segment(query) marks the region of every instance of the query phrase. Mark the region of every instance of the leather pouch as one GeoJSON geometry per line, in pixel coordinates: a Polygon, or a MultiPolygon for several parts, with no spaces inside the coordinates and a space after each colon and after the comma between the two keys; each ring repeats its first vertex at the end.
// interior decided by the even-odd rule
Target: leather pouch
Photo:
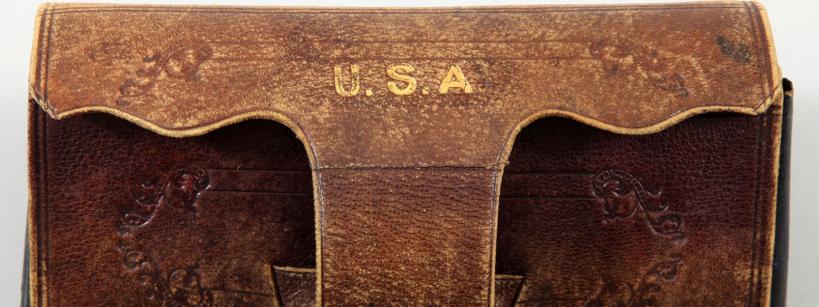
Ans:
{"type": "Polygon", "coordinates": [[[37,14],[30,78],[30,208],[26,304],[41,306],[695,306],[766,306],[783,304],[787,230],[787,155],[791,86],[781,78],[764,10],[755,2],[700,2],[661,5],[488,7],[478,8],[363,9],[45,4],[37,14]]]}

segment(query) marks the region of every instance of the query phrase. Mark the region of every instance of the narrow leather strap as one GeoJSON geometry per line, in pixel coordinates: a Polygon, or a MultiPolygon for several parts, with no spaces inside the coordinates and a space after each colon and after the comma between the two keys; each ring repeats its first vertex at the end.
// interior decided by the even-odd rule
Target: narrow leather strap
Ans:
{"type": "Polygon", "coordinates": [[[413,169],[330,169],[318,171],[318,178],[321,185],[319,217],[321,263],[319,267],[321,286],[319,297],[325,305],[362,306],[425,306],[429,305],[488,306],[491,300],[496,214],[496,181],[499,175],[496,170],[479,168],[413,169]]]}

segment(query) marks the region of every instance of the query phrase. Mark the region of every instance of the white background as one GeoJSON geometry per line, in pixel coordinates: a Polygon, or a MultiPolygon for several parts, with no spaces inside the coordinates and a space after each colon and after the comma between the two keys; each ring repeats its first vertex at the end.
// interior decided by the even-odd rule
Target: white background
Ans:
{"type": "MultiPolygon", "coordinates": [[[[817,154],[819,150],[819,77],[819,1],[803,0],[762,0],[769,13],[780,64],[786,77],[794,81],[796,89],[792,155],[791,222],[791,239],[788,299],[790,306],[819,306],[819,208],[814,208],[819,198],[818,186],[819,166],[817,154]]],[[[26,131],[27,111],[27,80],[35,11],[39,1],[7,0],[0,3],[1,24],[0,41],[0,124],[0,306],[19,306],[28,192],[27,187],[26,131]]],[[[627,0],[617,0],[511,1],[473,0],[445,1],[441,0],[347,1],[314,0],[308,1],[173,1],[169,0],[141,1],[137,0],[123,1],[107,0],[111,2],[171,4],[176,3],[197,4],[337,6],[445,6],[566,3],[620,3],[627,0]]],[[[643,0],[643,2],[669,2],[643,0]]]]}

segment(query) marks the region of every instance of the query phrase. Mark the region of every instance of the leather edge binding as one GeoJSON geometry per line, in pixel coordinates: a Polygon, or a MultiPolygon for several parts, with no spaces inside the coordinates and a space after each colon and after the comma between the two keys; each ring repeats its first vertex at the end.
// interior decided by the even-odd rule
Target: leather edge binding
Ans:
{"type": "Polygon", "coordinates": [[[37,76],[39,75],[38,70],[40,66],[38,62],[40,50],[40,45],[39,41],[42,36],[39,32],[43,29],[42,25],[46,8],[46,4],[42,4],[38,6],[34,22],[34,28],[32,40],[32,52],[29,61],[29,74],[28,78],[30,87],[29,96],[34,96],[34,86],[38,84],[37,76]]]}
{"type": "Polygon", "coordinates": [[[24,254],[21,283],[21,293],[20,306],[25,307],[37,305],[34,289],[38,289],[36,282],[39,277],[35,269],[37,264],[32,265],[32,261],[36,261],[37,257],[33,252],[32,245],[36,246],[36,231],[37,225],[33,216],[36,201],[35,180],[36,173],[35,164],[35,156],[37,152],[34,148],[35,138],[39,138],[34,117],[39,115],[40,109],[33,100],[28,100],[27,133],[27,179],[28,183],[27,196],[26,225],[24,237],[24,254]]]}
{"type": "Polygon", "coordinates": [[[38,217],[41,198],[42,180],[42,157],[44,150],[40,148],[43,144],[43,120],[45,116],[41,108],[32,101],[29,101],[28,112],[27,146],[28,156],[28,199],[26,240],[27,260],[25,264],[26,284],[22,287],[27,290],[22,301],[26,304],[36,306],[47,306],[47,300],[43,299],[46,283],[42,275],[44,263],[40,262],[41,243],[39,239],[41,227],[38,217]]]}
{"type": "Polygon", "coordinates": [[[783,86],[785,93],[783,100],[778,170],[777,183],[774,241],[773,255],[770,298],[769,305],[775,307],[786,306],[787,288],[787,277],[789,246],[789,223],[790,157],[792,122],[793,98],[793,88],[790,80],[784,79],[783,86]]]}
{"type": "Polygon", "coordinates": [[[493,171],[493,177],[492,181],[494,186],[492,187],[493,193],[493,214],[491,230],[491,243],[492,249],[489,258],[490,263],[489,282],[489,300],[490,306],[493,306],[496,299],[496,283],[498,279],[508,277],[505,275],[497,274],[496,270],[497,264],[497,243],[499,222],[500,210],[500,198],[504,169],[502,168],[498,168],[493,171]]]}
{"type": "MultiPolygon", "coordinates": [[[[402,12],[411,12],[420,11],[425,13],[434,12],[446,13],[459,12],[469,12],[477,10],[500,10],[518,12],[539,8],[545,4],[511,4],[489,5],[459,5],[410,7],[402,6],[334,6],[286,5],[234,5],[170,4],[142,4],[136,3],[124,4],[108,3],[58,2],[60,11],[118,10],[123,9],[148,9],[163,10],[169,8],[180,10],[203,10],[216,11],[235,10],[292,11],[302,13],[328,12],[335,13],[364,12],[379,12],[386,9],[402,12]]],[[[659,6],[676,8],[689,7],[693,4],[698,6],[713,7],[735,6],[739,7],[749,2],[754,2],[759,0],[689,0],[680,2],[645,2],[599,3],[581,4],[583,3],[568,4],[564,3],[546,4],[551,7],[566,9],[579,8],[610,8],[615,9],[650,8],[659,6]]]]}
{"type": "Polygon", "coordinates": [[[756,15],[761,19],[762,34],[761,34],[765,41],[765,47],[768,52],[767,57],[770,65],[769,70],[770,70],[771,82],[774,83],[783,80],[781,69],[777,61],[776,52],[772,31],[766,8],[757,0],[753,0],[749,3],[756,9],[756,15]]]}
{"type": "MultiPolygon", "coordinates": [[[[322,210],[323,192],[320,177],[320,170],[315,166],[311,171],[311,177],[313,189],[314,230],[314,234],[316,263],[316,267],[315,300],[317,307],[321,304],[323,296],[322,295],[323,286],[322,281],[323,264],[322,251],[323,247],[322,242],[322,228],[321,226],[323,221],[322,216],[323,212],[322,210]]],[[[309,157],[311,164],[316,163],[318,159],[311,155],[309,157]]],[[[305,143],[305,147],[310,146],[305,143]]]]}
{"type": "Polygon", "coordinates": [[[32,39],[32,51],[29,62],[29,99],[34,101],[47,113],[54,118],[53,112],[49,112],[49,105],[42,96],[43,90],[42,71],[44,66],[46,66],[45,60],[42,55],[47,42],[43,42],[50,34],[42,33],[48,28],[49,14],[52,5],[48,3],[43,3],[38,6],[34,22],[34,35],[32,39]]]}
{"type": "MultiPolygon", "coordinates": [[[[212,123],[185,129],[176,129],[166,128],[123,111],[103,106],[96,106],[84,107],[59,113],[55,113],[32,86],[31,91],[31,99],[35,100],[49,116],[58,120],[85,113],[106,113],[133,123],[141,127],[167,137],[183,138],[202,135],[217,129],[251,119],[264,119],[277,121],[291,128],[296,126],[294,122],[279,112],[271,111],[252,111],[228,117],[212,123]]],[[[553,109],[548,109],[530,116],[519,123],[512,134],[514,136],[524,127],[538,119],[552,116],[568,118],[596,128],[618,134],[635,135],[653,134],[666,129],[684,120],[699,114],[721,112],[727,112],[751,115],[758,115],[765,112],[772,105],[773,99],[781,94],[781,86],[777,86],[756,108],[745,107],[711,106],[696,107],[676,114],[652,125],[641,127],[627,127],[609,124],[577,113],[553,109]]]]}
{"type": "Polygon", "coordinates": [[[707,113],[727,112],[750,115],[759,115],[767,111],[770,106],[776,101],[781,99],[783,92],[781,82],[767,95],[759,106],[755,108],[745,107],[708,106],[692,108],[680,113],[676,114],[650,126],[634,128],[623,127],[612,125],[571,112],[556,110],[546,110],[533,114],[519,123],[508,136],[497,161],[498,165],[507,163],[510,154],[518,134],[528,125],[540,119],[548,117],[565,117],[590,126],[606,131],[619,134],[632,135],[644,135],[656,133],[666,129],[682,121],[694,116],[707,113]]]}

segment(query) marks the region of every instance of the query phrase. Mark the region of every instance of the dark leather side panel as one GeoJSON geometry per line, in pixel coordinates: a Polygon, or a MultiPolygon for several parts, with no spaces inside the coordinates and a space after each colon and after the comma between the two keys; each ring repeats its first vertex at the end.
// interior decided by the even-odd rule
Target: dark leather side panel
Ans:
{"type": "Polygon", "coordinates": [[[276,289],[271,269],[273,265],[315,267],[315,253],[312,193],[308,161],[302,145],[287,128],[274,122],[254,121],[228,127],[202,137],[183,139],[166,138],[107,115],[89,115],[63,121],[54,121],[41,116],[44,126],[36,132],[44,141],[44,164],[35,167],[45,169],[41,182],[44,196],[36,205],[35,222],[40,234],[37,254],[44,264],[39,272],[46,275],[47,299],[50,306],[110,306],[173,305],[262,306],[276,303],[276,289]]]}
{"type": "Polygon", "coordinates": [[[770,262],[771,189],[772,128],[777,116],[770,112],[760,117],[719,115],[697,117],[657,134],[642,136],[624,136],[603,132],[566,119],[544,119],[524,129],[516,143],[504,176],[500,202],[497,273],[523,275],[525,282],[517,303],[523,306],[763,306],[767,304],[763,288],[767,283],[766,268],[770,262]]]}

